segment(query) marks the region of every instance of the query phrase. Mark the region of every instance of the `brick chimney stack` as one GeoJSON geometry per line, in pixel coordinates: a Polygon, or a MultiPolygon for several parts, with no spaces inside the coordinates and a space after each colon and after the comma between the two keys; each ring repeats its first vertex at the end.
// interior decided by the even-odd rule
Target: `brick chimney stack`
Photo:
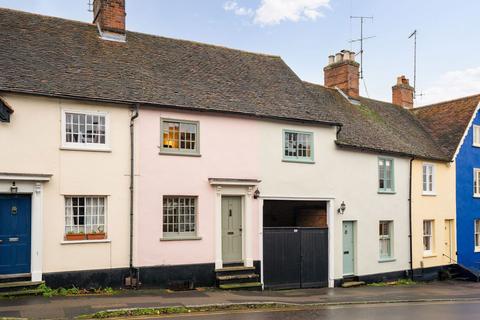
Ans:
{"type": "Polygon", "coordinates": [[[413,109],[414,89],[409,83],[409,81],[404,75],[397,77],[397,84],[392,87],[392,103],[399,105],[407,109],[413,109]]]}
{"type": "Polygon", "coordinates": [[[126,14],[125,7],[125,0],[94,0],[93,4],[94,24],[98,25],[101,37],[108,40],[125,41],[125,34],[126,30],[125,21],[126,14]]]}
{"type": "Polygon", "coordinates": [[[335,55],[329,56],[329,63],[324,69],[324,83],[326,87],[330,87],[332,88],[337,87],[349,96],[353,98],[359,98],[359,63],[355,62],[355,53],[347,50],[343,50],[335,55]]]}

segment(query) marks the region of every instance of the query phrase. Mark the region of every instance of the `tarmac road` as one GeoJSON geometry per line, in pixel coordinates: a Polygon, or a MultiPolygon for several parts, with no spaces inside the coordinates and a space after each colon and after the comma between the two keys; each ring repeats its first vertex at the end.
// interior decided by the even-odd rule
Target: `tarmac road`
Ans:
{"type": "Polygon", "coordinates": [[[473,302],[453,302],[431,303],[413,303],[343,306],[318,308],[307,310],[296,310],[245,312],[234,312],[218,314],[203,314],[205,315],[194,314],[179,316],[159,318],[157,319],[168,319],[183,320],[187,319],[210,320],[301,320],[311,319],[332,320],[400,320],[408,319],[411,320],[473,320],[480,319],[480,302],[477,301],[473,302]]]}

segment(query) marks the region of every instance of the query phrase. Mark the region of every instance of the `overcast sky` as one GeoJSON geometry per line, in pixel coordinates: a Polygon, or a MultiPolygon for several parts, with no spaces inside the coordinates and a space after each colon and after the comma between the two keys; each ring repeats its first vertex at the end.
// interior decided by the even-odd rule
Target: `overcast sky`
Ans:
{"type": "MultiPolygon", "coordinates": [[[[374,16],[374,20],[366,22],[364,26],[365,36],[376,36],[365,42],[364,70],[367,93],[362,83],[362,95],[381,100],[391,101],[391,87],[395,82],[398,75],[404,74],[413,80],[413,41],[407,38],[414,29],[418,29],[418,56],[417,91],[425,94],[417,99],[418,105],[474,94],[480,92],[480,1],[475,0],[257,0],[127,0],[127,29],[135,31],[220,45],[256,52],[280,55],[286,62],[303,80],[323,84],[323,71],[328,55],[343,49],[360,50],[355,42],[352,48],[349,40],[359,38],[359,21],[351,21],[350,16],[374,16]]],[[[0,6],[48,15],[90,22],[92,13],[88,12],[88,0],[0,0],[0,6]]]]}

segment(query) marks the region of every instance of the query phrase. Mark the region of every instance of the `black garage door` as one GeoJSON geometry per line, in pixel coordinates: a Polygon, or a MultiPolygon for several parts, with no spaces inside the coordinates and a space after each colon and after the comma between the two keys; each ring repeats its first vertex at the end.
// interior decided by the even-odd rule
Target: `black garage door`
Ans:
{"type": "Polygon", "coordinates": [[[265,227],[263,237],[263,265],[264,283],[266,288],[278,289],[297,288],[320,287],[328,286],[328,228],[282,227],[265,227]]]}

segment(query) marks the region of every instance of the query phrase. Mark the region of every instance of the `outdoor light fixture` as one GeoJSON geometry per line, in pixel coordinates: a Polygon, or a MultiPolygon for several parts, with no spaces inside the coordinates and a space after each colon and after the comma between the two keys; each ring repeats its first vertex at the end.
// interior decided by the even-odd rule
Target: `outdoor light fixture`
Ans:
{"type": "Polygon", "coordinates": [[[258,199],[260,195],[260,192],[258,188],[257,188],[254,193],[253,197],[255,198],[253,199],[258,199]]]}
{"type": "Polygon", "coordinates": [[[10,187],[10,191],[12,194],[16,194],[18,191],[18,187],[17,187],[15,182],[16,181],[12,182],[12,186],[10,187]]]}
{"type": "Polygon", "coordinates": [[[346,205],[344,201],[343,200],[340,206],[337,211],[338,214],[344,214],[344,213],[346,209],[346,205]]]}

